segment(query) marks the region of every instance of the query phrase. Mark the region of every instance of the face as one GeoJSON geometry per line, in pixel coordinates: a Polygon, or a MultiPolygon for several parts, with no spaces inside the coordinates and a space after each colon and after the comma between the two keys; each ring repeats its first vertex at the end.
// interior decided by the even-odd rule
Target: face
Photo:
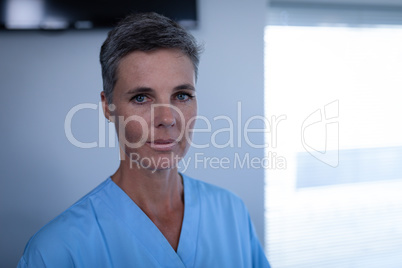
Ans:
{"type": "Polygon", "coordinates": [[[127,156],[131,166],[151,169],[153,170],[174,168],[179,160],[184,156],[188,149],[197,109],[197,104],[195,96],[195,74],[193,65],[190,59],[179,51],[170,49],[160,49],[149,52],[134,51],[126,56],[120,61],[117,73],[117,80],[113,94],[113,105],[107,106],[105,97],[102,92],[102,100],[106,117],[115,122],[123,158],[127,156]]]}

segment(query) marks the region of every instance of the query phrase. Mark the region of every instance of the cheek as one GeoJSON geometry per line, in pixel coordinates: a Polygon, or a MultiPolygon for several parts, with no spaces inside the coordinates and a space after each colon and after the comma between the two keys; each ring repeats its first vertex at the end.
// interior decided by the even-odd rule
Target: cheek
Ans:
{"type": "Polygon", "coordinates": [[[133,143],[134,142],[139,142],[142,140],[147,138],[148,134],[148,128],[139,122],[137,121],[129,121],[124,127],[124,131],[127,142],[128,141],[133,143]]]}
{"type": "Polygon", "coordinates": [[[183,111],[184,118],[187,126],[188,124],[192,129],[195,123],[195,118],[197,115],[197,102],[193,102],[192,104],[186,107],[185,108],[183,111]]]}
{"type": "Polygon", "coordinates": [[[128,115],[120,115],[116,119],[116,130],[120,141],[126,141],[132,143],[143,142],[147,139],[149,131],[149,123],[143,115],[134,114],[128,115]]]}
{"type": "Polygon", "coordinates": [[[184,115],[185,123],[185,127],[187,134],[186,134],[190,140],[192,137],[192,131],[195,125],[196,121],[197,112],[196,107],[193,109],[192,109],[185,114],[184,115]]]}

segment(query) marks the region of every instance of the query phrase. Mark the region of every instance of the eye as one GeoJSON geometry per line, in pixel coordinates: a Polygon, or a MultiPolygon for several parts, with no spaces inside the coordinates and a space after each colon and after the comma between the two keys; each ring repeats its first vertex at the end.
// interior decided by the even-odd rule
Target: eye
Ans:
{"type": "Polygon", "coordinates": [[[176,98],[180,101],[187,101],[193,98],[193,96],[187,93],[178,93],[176,96],[176,98]]]}
{"type": "Polygon", "coordinates": [[[136,102],[137,103],[141,103],[139,104],[146,102],[147,97],[145,95],[141,94],[139,95],[137,95],[132,98],[132,100],[136,102]]]}

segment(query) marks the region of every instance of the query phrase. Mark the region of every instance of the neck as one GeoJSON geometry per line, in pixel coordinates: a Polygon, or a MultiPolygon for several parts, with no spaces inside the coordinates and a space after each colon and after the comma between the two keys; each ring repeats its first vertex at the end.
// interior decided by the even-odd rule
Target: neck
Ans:
{"type": "Polygon", "coordinates": [[[123,189],[126,193],[140,208],[163,234],[174,250],[177,250],[179,241],[184,214],[184,192],[181,178],[177,171],[177,167],[163,170],[149,170],[136,165],[130,166],[128,160],[122,160],[118,170],[112,177],[113,181],[123,189]]]}
{"type": "Polygon", "coordinates": [[[151,218],[161,214],[173,211],[183,205],[184,198],[183,187],[181,177],[178,173],[177,168],[162,170],[151,170],[136,166],[131,166],[127,165],[127,161],[122,160],[118,169],[111,179],[146,213],[151,218]]]}

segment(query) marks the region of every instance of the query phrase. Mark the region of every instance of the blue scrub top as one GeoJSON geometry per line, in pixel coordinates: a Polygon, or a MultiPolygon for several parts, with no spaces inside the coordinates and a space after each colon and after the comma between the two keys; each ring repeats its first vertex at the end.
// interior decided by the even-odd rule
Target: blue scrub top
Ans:
{"type": "Polygon", "coordinates": [[[128,197],[126,193],[109,178],[76,203],[37,232],[30,240],[17,267],[176,267],[270,267],[257,237],[245,205],[237,196],[224,189],[193,179],[183,175],[184,193],[184,217],[177,252],[173,249],[160,231],[139,207],[128,197]]]}

